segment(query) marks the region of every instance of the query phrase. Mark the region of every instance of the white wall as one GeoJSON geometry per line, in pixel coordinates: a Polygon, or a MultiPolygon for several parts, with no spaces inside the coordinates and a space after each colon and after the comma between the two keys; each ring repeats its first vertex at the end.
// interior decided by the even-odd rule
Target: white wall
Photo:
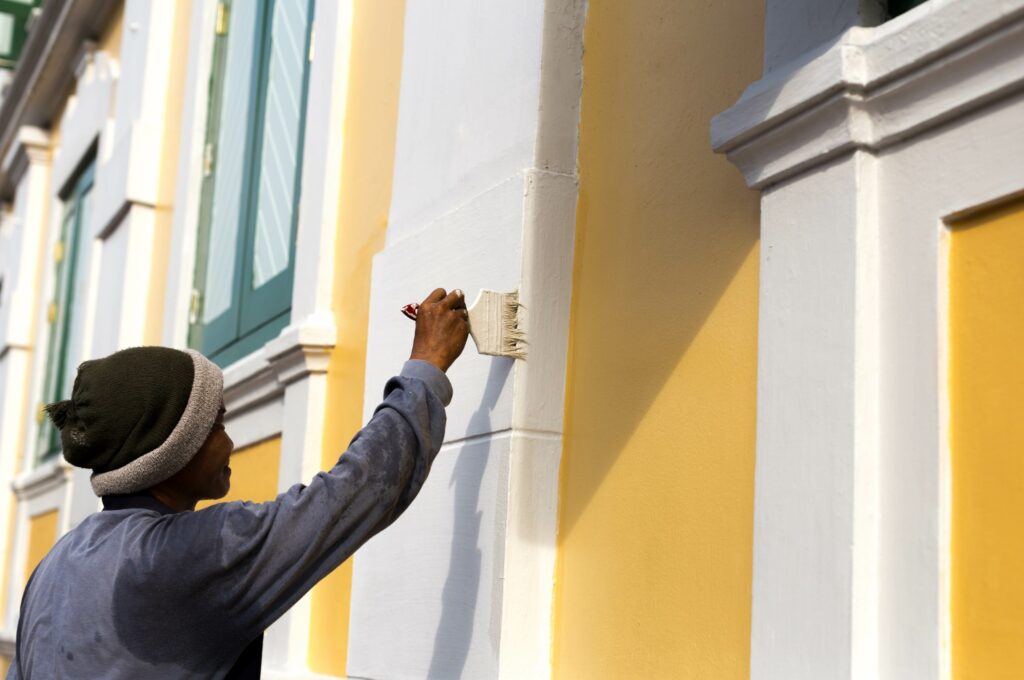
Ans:
{"type": "MultiPolygon", "coordinates": [[[[539,0],[482,2],[454,0],[447,2],[407,2],[397,144],[387,242],[389,247],[531,165],[537,131],[541,52],[544,3],[539,0]]],[[[480,223],[479,237],[486,237],[494,227],[480,223]]]]}
{"type": "MultiPolygon", "coordinates": [[[[462,288],[471,303],[480,287],[509,291],[522,285],[524,225],[529,170],[534,164],[541,117],[541,61],[547,4],[542,0],[507,0],[485,3],[459,0],[445,3],[408,3],[392,200],[385,250],[374,260],[365,403],[367,418],[379,401],[385,380],[399,370],[411,347],[413,325],[397,311],[403,303],[420,300],[435,287],[462,288]]],[[[419,678],[434,677],[496,678],[500,675],[502,647],[509,485],[516,368],[511,360],[477,355],[471,339],[462,357],[448,373],[456,392],[449,413],[446,443],[419,498],[395,525],[365,546],[355,557],[348,672],[357,677],[419,678]]]]}

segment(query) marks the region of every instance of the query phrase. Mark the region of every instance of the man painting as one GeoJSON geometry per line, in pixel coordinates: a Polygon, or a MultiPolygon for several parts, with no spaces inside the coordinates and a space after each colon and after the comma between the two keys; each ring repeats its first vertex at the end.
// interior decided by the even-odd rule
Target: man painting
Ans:
{"type": "Polygon", "coordinates": [[[268,503],[222,503],[194,512],[197,501],[224,497],[230,487],[232,441],[224,429],[223,381],[220,369],[199,353],[159,347],[132,348],[80,365],[70,400],[50,405],[46,410],[60,431],[64,457],[73,465],[92,469],[92,487],[104,506],[60,539],[31,576],[23,597],[17,633],[17,650],[7,680],[49,680],[53,678],[259,678],[263,631],[363,543],[395,520],[417,496],[444,438],[445,410],[453,391],[444,373],[460,354],[467,340],[468,321],[462,292],[437,289],[421,304],[410,360],[386,385],[384,400],[332,469],[318,474],[306,485],[298,484],[268,503]]]}

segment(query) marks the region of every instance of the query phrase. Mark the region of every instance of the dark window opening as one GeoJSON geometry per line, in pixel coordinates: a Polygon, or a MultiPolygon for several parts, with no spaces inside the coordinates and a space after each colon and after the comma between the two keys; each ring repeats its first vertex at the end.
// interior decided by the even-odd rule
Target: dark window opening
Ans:
{"type": "Polygon", "coordinates": [[[928,0],[888,0],[888,13],[890,18],[896,17],[919,5],[924,4],[928,0]]]}

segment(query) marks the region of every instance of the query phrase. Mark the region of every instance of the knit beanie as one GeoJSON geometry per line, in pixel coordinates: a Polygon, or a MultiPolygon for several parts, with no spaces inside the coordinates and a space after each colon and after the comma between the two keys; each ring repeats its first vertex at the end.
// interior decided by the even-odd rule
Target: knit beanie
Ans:
{"type": "Polygon", "coordinates": [[[85,361],[79,366],[70,399],[48,405],[45,410],[60,432],[64,458],[72,465],[92,470],[91,483],[96,496],[139,492],[169,478],[185,467],[206,440],[211,431],[223,398],[223,375],[218,367],[196,351],[150,346],[125,349],[100,359],[85,361]]]}

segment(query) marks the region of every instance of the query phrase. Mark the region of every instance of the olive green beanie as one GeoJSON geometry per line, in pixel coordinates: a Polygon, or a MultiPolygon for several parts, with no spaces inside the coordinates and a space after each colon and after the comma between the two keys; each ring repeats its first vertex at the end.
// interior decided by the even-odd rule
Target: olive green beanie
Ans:
{"type": "Polygon", "coordinates": [[[125,349],[103,358],[83,362],[79,367],[70,399],[48,405],[45,410],[60,431],[64,458],[73,465],[94,470],[90,480],[97,496],[132,493],[146,489],[172,476],[185,467],[207,439],[223,400],[223,378],[220,369],[198,352],[151,346],[125,349]]]}

